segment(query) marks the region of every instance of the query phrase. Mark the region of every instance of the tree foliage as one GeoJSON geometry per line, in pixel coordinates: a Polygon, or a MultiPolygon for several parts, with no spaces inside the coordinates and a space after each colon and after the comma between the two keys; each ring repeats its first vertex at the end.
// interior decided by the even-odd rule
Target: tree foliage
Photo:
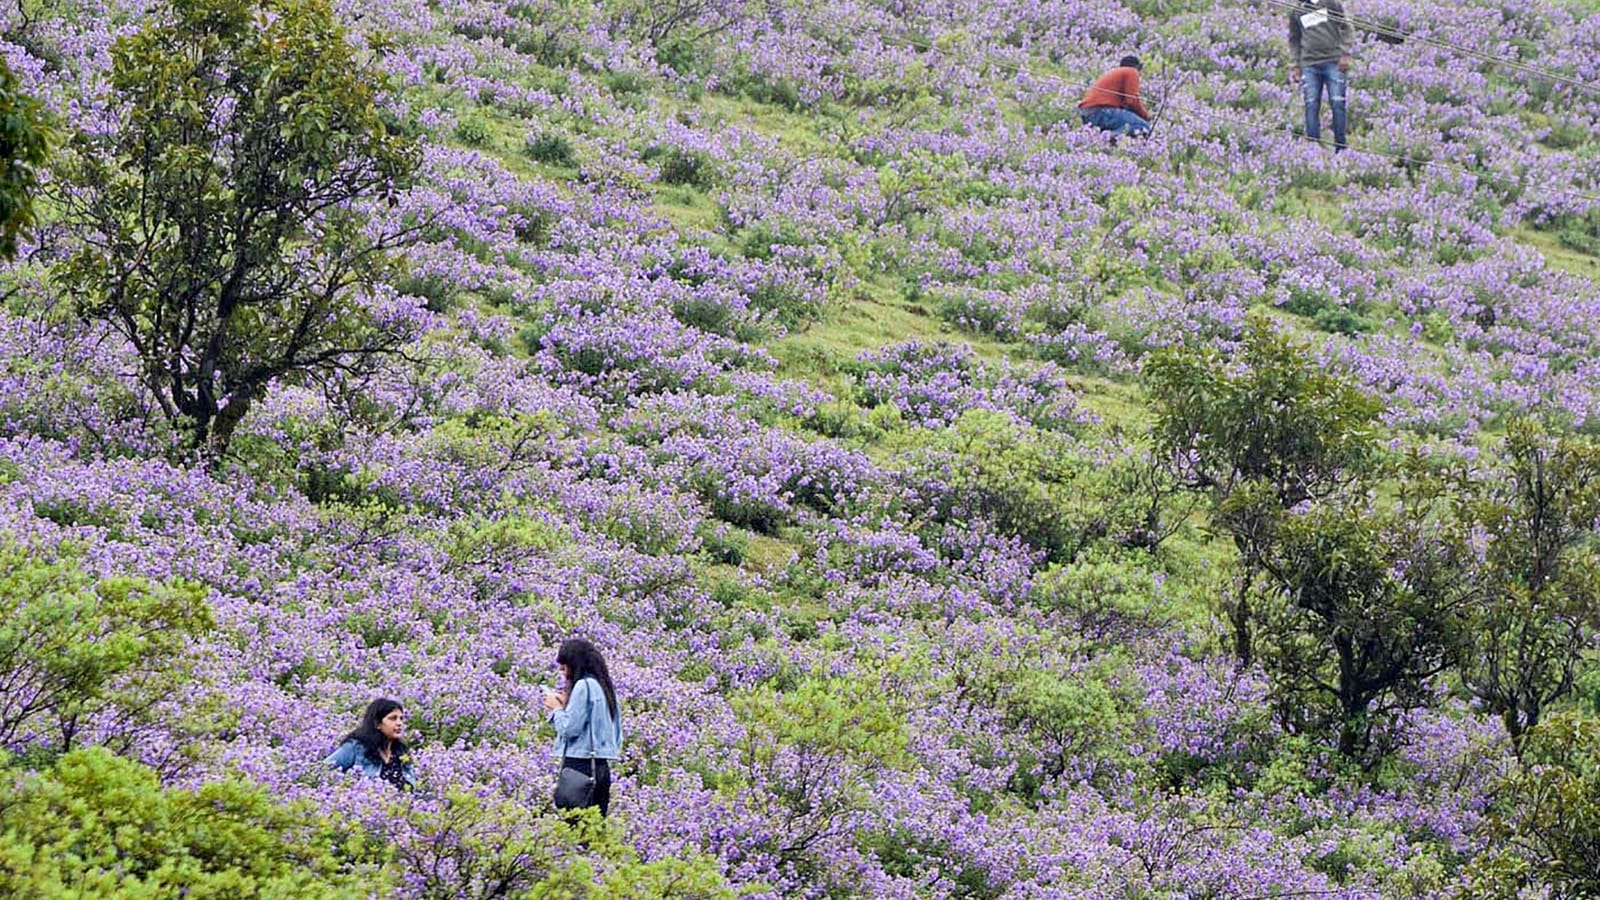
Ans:
{"type": "Polygon", "coordinates": [[[1504,778],[1490,816],[1493,841],[1490,849],[1474,860],[1468,870],[1463,897],[1473,900],[1502,900],[1538,894],[1542,889],[1555,898],[1587,898],[1600,896],[1600,720],[1575,714],[1561,714],[1529,728],[1523,746],[1523,765],[1504,778]]]}
{"type": "Polygon", "coordinates": [[[1341,374],[1311,360],[1308,348],[1275,331],[1268,319],[1252,319],[1236,352],[1229,357],[1211,348],[1170,350],[1153,355],[1144,367],[1156,416],[1155,443],[1181,484],[1210,498],[1214,526],[1231,537],[1241,560],[1241,574],[1223,608],[1233,630],[1234,650],[1242,666],[1254,661],[1252,593],[1263,568],[1263,540],[1277,532],[1276,522],[1283,512],[1303,503],[1326,500],[1347,491],[1370,473],[1376,461],[1376,419],[1383,406],[1341,374]]]}
{"type": "Polygon", "coordinates": [[[1519,749],[1525,733],[1539,723],[1545,709],[1572,692],[1579,662],[1600,629],[1600,560],[1595,543],[1595,527],[1600,518],[1600,447],[1578,436],[1553,436],[1534,421],[1524,419],[1509,426],[1498,457],[1487,470],[1461,476],[1461,516],[1472,537],[1485,545],[1478,576],[1484,586],[1481,601],[1473,606],[1471,627],[1461,631],[1461,676],[1463,684],[1488,711],[1499,716],[1519,749]]]}
{"type": "Polygon", "coordinates": [[[1369,470],[1375,458],[1376,420],[1383,404],[1359,389],[1348,378],[1311,358],[1309,348],[1275,332],[1269,320],[1254,318],[1234,356],[1225,356],[1213,348],[1171,350],[1153,355],[1145,366],[1157,418],[1156,441],[1187,486],[1224,498],[1240,486],[1261,482],[1273,489],[1278,506],[1287,508],[1304,501],[1332,496],[1369,470]]]}
{"type": "Polygon", "coordinates": [[[364,842],[349,844],[342,832],[305,809],[274,802],[263,788],[236,781],[213,782],[192,790],[162,787],[153,770],[98,747],[69,752],[44,772],[28,773],[0,766],[0,811],[7,826],[0,834],[0,895],[51,900],[88,897],[136,899],[166,897],[206,898],[270,897],[339,900],[372,896],[376,887],[374,859],[364,842]]]}
{"type": "Polygon", "coordinates": [[[183,681],[185,652],[192,637],[212,627],[212,618],[203,586],[185,582],[161,585],[130,577],[96,579],[70,558],[49,561],[17,547],[0,549],[0,748],[22,745],[65,753],[77,744],[80,731],[89,719],[107,709],[132,718],[171,694],[183,681]]]}
{"type": "Polygon", "coordinates": [[[378,355],[399,349],[410,336],[403,324],[371,311],[368,294],[392,262],[390,251],[412,239],[413,229],[382,231],[358,205],[363,200],[393,199],[416,169],[415,147],[387,129],[376,100],[383,81],[350,43],[326,0],[171,0],[154,10],[149,24],[112,45],[113,123],[102,131],[75,134],[59,165],[63,218],[80,243],[59,274],[79,292],[82,310],[105,320],[134,346],[142,363],[141,381],[170,419],[186,428],[192,448],[218,459],[250,406],[278,379],[314,379],[367,370],[378,355]]]}
{"type": "Polygon", "coordinates": [[[47,162],[52,134],[39,102],[21,91],[16,76],[4,62],[0,59],[0,258],[10,259],[16,255],[21,234],[34,223],[34,198],[38,188],[38,170],[47,162]]]}
{"type": "Polygon", "coordinates": [[[1438,503],[1429,495],[1406,497],[1392,509],[1363,503],[1323,503],[1302,514],[1278,514],[1270,533],[1251,537],[1265,575],[1255,616],[1261,630],[1260,660],[1271,679],[1281,717],[1292,730],[1336,734],[1338,750],[1348,757],[1372,760],[1371,751],[1386,749],[1381,740],[1389,714],[1431,704],[1431,679],[1450,666],[1462,612],[1473,596],[1466,545],[1450,539],[1437,521],[1438,503]]]}

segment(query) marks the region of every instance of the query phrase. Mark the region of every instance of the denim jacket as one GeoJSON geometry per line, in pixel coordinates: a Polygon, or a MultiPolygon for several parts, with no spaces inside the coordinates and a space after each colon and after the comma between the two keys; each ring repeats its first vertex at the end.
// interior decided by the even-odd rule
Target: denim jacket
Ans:
{"type": "MultiPolygon", "coordinates": [[[[364,777],[380,777],[381,763],[369,757],[363,745],[356,740],[346,740],[325,760],[325,764],[334,769],[347,770],[353,768],[364,777]]],[[[408,785],[415,789],[416,781],[412,766],[407,762],[402,762],[403,776],[408,785]]]]}
{"type": "Polygon", "coordinates": [[[589,739],[591,722],[593,726],[593,756],[604,759],[614,760],[619,758],[622,739],[620,715],[614,720],[606,701],[606,695],[599,682],[591,678],[584,678],[572,686],[566,707],[549,711],[548,719],[557,728],[552,755],[558,759],[565,757],[586,758],[591,755],[589,739]]]}

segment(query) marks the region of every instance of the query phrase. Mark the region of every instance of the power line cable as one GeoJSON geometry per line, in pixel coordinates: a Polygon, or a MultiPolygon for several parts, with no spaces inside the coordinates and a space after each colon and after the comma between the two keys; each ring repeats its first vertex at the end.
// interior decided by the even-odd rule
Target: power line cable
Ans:
{"type": "MultiPolygon", "coordinates": [[[[1389,43],[1414,42],[1452,51],[1458,54],[1522,72],[1557,84],[1561,84],[1600,96],[1600,86],[1517,60],[1496,55],[1429,36],[1410,32],[1403,32],[1385,25],[1353,16],[1343,16],[1345,20],[1358,29],[1372,33],[1389,43]]],[[[1306,8],[1289,0],[1259,0],[1264,4],[1277,7],[1292,12],[1304,12],[1306,8]]]]}
{"type": "MultiPolygon", "coordinates": [[[[1406,168],[1454,171],[1482,179],[1494,178],[1495,173],[1451,160],[1423,159],[1408,153],[1380,149],[1362,144],[1346,143],[1345,151],[1394,159],[1399,167],[1406,168]]],[[[1215,122],[1219,121],[1232,125],[1243,125],[1260,135],[1285,133],[1296,139],[1318,143],[1319,140],[1301,132],[1282,132],[1261,128],[1252,123],[1212,110],[1185,110],[1193,116],[1215,122]]],[[[869,34],[888,44],[896,42],[905,47],[943,55],[950,57],[949,53],[929,42],[906,37],[892,38],[880,32],[867,30],[865,26],[845,25],[845,30],[860,34],[869,34]]],[[[1012,73],[1034,75],[1023,64],[997,58],[991,54],[983,53],[987,62],[1012,73]]],[[[1593,203],[1600,203],[1600,195],[1590,194],[1571,186],[1556,188],[1560,195],[1593,203]]],[[[1072,82],[1050,76],[1062,88],[1087,90],[1093,83],[1072,82]]],[[[1107,91],[1113,95],[1130,98],[1137,96],[1116,91],[1107,91]]],[[[1262,0],[1275,5],[1279,0],[1262,0]]]]}

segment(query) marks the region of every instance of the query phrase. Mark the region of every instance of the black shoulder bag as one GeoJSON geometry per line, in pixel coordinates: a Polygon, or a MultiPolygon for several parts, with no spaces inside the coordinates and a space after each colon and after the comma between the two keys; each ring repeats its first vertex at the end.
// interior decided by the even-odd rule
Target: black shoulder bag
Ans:
{"type": "Polygon", "coordinates": [[[591,805],[596,786],[596,763],[594,737],[593,690],[588,690],[588,715],[587,728],[589,739],[589,770],[587,774],[566,766],[564,756],[553,798],[554,807],[562,810],[586,808],[591,805]]]}

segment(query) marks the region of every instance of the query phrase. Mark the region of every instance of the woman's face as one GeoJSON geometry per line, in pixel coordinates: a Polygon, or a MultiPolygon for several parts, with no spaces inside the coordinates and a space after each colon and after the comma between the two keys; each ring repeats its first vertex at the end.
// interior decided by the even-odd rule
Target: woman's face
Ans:
{"type": "Polygon", "coordinates": [[[558,667],[562,677],[563,682],[570,684],[571,678],[570,669],[568,665],[564,663],[557,663],[558,667]]]}
{"type": "Polygon", "coordinates": [[[405,713],[403,708],[396,708],[387,714],[379,723],[379,730],[389,741],[398,739],[403,735],[405,727],[405,713]]]}

